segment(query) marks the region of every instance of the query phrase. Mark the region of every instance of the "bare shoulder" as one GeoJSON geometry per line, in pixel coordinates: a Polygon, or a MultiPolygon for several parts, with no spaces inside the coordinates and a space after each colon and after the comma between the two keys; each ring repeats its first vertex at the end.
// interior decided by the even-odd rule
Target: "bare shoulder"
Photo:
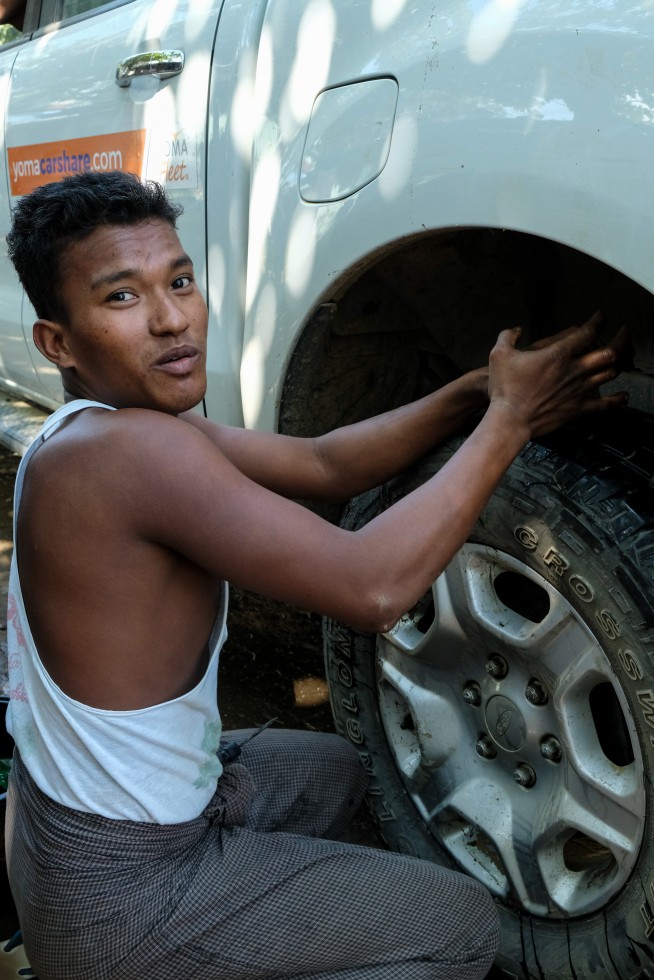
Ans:
{"type": "Polygon", "coordinates": [[[162,445],[173,444],[177,447],[190,441],[196,448],[205,444],[208,449],[210,444],[199,428],[189,425],[186,420],[165,413],[143,408],[127,408],[112,410],[97,408],[87,408],[64,421],[61,426],[45,443],[40,453],[47,454],[53,464],[58,458],[65,460],[82,452],[91,454],[98,462],[104,457],[122,459],[135,455],[139,458],[146,457],[150,463],[161,451],[162,445]]]}
{"type": "Polygon", "coordinates": [[[79,486],[83,495],[100,487],[105,497],[111,492],[120,494],[121,489],[133,496],[135,488],[164,480],[174,486],[176,475],[191,467],[196,468],[217,463],[218,450],[202,432],[178,417],[147,409],[132,408],[109,411],[105,409],[88,408],[70,418],[35,452],[29,473],[37,481],[42,476],[52,491],[79,486]]]}

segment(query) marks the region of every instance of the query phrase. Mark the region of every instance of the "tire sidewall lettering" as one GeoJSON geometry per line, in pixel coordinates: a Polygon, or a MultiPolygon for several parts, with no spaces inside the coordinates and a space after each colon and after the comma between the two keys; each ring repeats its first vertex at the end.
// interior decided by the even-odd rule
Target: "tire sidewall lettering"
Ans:
{"type": "MultiPolygon", "coordinates": [[[[529,563],[544,566],[536,569],[542,573],[544,568],[548,578],[559,588],[565,585],[570,594],[588,606],[595,605],[595,591],[586,578],[574,570],[574,558],[565,553],[563,549],[555,548],[550,544],[544,549],[539,548],[540,543],[536,531],[527,525],[519,525],[513,529],[513,537],[526,551],[531,559],[529,563]],[[523,541],[529,542],[526,546],[523,541]]],[[[610,640],[616,640],[620,635],[619,612],[604,608],[594,610],[594,617],[604,636],[610,640]]]]}

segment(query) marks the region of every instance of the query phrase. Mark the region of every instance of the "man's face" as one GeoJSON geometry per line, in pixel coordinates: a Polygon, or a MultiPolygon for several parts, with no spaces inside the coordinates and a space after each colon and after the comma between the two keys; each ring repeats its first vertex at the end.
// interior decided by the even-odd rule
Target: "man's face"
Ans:
{"type": "Polygon", "coordinates": [[[101,227],[82,240],[69,246],[61,256],[61,298],[68,313],[68,323],[60,326],[66,350],[60,365],[72,394],[99,400],[117,407],[148,407],[175,415],[198,404],[206,388],[205,364],[207,324],[207,307],[194,279],[192,262],[182,248],[176,231],[165,221],[156,219],[134,225],[101,227]]]}

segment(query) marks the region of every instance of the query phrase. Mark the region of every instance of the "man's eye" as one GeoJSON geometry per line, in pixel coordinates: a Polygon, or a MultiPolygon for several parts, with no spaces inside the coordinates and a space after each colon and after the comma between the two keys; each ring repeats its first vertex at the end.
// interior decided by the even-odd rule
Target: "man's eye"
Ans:
{"type": "Polygon", "coordinates": [[[173,289],[179,289],[188,288],[195,281],[191,275],[183,275],[178,277],[173,281],[172,286],[173,289]]]}
{"type": "Polygon", "coordinates": [[[119,302],[117,303],[125,302],[133,298],[134,294],[127,290],[120,290],[112,294],[108,298],[110,302],[119,302]]]}

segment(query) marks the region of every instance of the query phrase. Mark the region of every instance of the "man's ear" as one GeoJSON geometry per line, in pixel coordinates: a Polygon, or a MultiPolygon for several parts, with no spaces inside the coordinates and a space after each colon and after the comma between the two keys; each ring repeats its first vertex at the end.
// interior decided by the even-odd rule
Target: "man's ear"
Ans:
{"type": "Polygon", "coordinates": [[[73,366],[68,345],[66,331],[62,326],[54,321],[39,318],[33,325],[33,339],[36,347],[49,361],[61,368],[65,368],[73,366]]]}

